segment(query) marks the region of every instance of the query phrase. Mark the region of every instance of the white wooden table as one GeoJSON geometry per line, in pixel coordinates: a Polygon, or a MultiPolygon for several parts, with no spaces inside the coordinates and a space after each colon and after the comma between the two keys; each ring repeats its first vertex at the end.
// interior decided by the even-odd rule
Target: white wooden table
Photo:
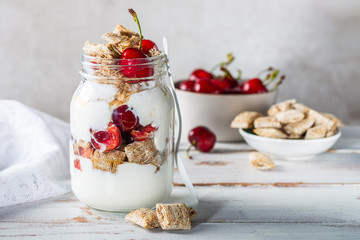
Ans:
{"type": "MultiPolygon", "coordinates": [[[[360,239],[360,128],[343,128],[343,136],[331,150],[309,161],[289,162],[275,159],[276,167],[270,171],[259,171],[250,166],[247,157],[250,147],[243,143],[225,144],[217,144],[214,152],[207,154],[193,152],[194,160],[187,160],[184,153],[184,163],[200,197],[200,204],[195,207],[200,214],[193,220],[193,228],[189,231],[162,231],[161,229],[147,230],[126,222],[123,217],[127,214],[97,211],[82,204],[70,193],[51,199],[10,207],[0,208],[0,238],[5,239],[317,239],[360,239]]],[[[192,200],[179,175],[175,172],[174,180],[175,186],[169,201],[181,201],[191,204],[192,200]]]]}

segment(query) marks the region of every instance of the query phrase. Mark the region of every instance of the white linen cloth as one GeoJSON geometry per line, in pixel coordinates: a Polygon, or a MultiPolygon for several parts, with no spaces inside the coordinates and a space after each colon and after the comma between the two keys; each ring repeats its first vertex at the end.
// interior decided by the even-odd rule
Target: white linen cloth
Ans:
{"type": "Polygon", "coordinates": [[[44,113],[28,107],[19,102],[11,100],[0,100],[0,207],[33,201],[55,196],[71,191],[71,186],[70,181],[68,144],[70,135],[69,124],[44,113]]]}

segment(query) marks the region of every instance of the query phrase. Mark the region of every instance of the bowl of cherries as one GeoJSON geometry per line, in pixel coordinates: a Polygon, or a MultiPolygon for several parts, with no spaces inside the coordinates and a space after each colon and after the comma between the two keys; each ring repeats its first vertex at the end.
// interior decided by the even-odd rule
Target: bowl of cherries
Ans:
{"type": "Polygon", "coordinates": [[[175,84],[180,106],[182,112],[183,132],[182,141],[187,139],[186,133],[198,125],[203,125],[213,130],[219,141],[225,142],[242,140],[237,131],[229,127],[233,118],[240,111],[255,111],[265,113],[268,108],[276,101],[279,85],[284,81],[285,75],[280,76],[278,69],[269,68],[259,73],[258,76],[246,79],[241,79],[241,71],[238,70],[238,76],[234,77],[228,69],[227,66],[233,62],[234,58],[232,54],[227,54],[227,61],[218,64],[210,71],[202,69],[197,69],[192,72],[187,80],[179,81],[175,84]]]}

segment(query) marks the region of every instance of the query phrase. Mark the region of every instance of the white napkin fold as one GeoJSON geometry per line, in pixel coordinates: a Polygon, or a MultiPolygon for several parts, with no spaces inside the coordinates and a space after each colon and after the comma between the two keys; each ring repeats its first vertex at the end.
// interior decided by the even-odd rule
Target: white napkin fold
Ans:
{"type": "Polygon", "coordinates": [[[16,101],[10,100],[0,100],[0,207],[33,201],[55,196],[71,191],[69,167],[69,163],[68,144],[70,135],[69,124],[44,113],[28,107],[16,101]]]}

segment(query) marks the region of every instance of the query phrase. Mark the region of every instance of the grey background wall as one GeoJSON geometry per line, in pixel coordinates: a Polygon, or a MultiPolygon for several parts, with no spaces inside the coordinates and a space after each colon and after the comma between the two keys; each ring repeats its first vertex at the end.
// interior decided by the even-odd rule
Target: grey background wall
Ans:
{"type": "Polygon", "coordinates": [[[0,0],[0,99],[15,99],[65,120],[69,119],[69,104],[72,94],[79,82],[78,71],[83,42],[87,40],[96,42],[104,32],[111,31],[116,24],[120,23],[136,31],[136,26],[126,9],[131,7],[136,10],[140,18],[144,35],[161,45],[163,35],[168,35],[174,76],[179,79],[186,78],[193,69],[199,67],[209,68],[225,58],[226,53],[233,52],[237,58],[232,69],[241,68],[246,76],[251,76],[270,65],[279,68],[288,76],[281,88],[279,99],[295,98],[304,103],[320,110],[337,114],[348,123],[353,124],[360,123],[360,1],[354,0],[304,0],[300,1],[294,0],[196,0],[175,1],[163,0],[107,0],[103,1],[73,0],[56,1],[52,0],[0,0]]]}

